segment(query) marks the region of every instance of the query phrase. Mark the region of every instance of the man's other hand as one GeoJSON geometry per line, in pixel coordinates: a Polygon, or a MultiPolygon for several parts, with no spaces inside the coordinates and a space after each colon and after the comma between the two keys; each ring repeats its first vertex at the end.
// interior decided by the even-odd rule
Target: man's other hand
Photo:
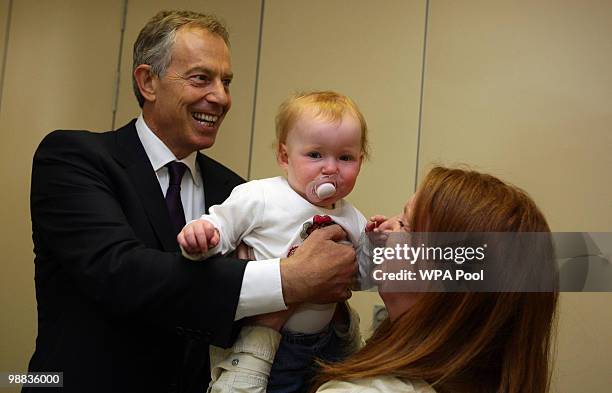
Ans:
{"type": "Polygon", "coordinates": [[[280,266],[284,300],[287,305],[303,302],[316,303],[332,303],[345,300],[351,297],[351,287],[357,272],[357,265],[355,259],[355,251],[351,245],[336,243],[346,239],[346,232],[338,225],[331,225],[314,231],[296,250],[294,254],[288,258],[281,260],[280,266]]]}

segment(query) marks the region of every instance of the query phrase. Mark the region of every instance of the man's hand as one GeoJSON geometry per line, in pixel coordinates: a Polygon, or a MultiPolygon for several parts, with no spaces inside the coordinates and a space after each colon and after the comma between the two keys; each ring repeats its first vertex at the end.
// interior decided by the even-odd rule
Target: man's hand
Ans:
{"type": "Polygon", "coordinates": [[[295,254],[288,258],[281,260],[280,266],[284,300],[287,305],[303,302],[318,303],[332,303],[345,300],[351,297],[351,287],[357,272],[357,266],[355,260],[355,252],[352,246],[335,243],[346,238],[346,234],[338,224],[315,230],[296,250],[295,254]]]}
{"type": "Polygon", "coordinates": [[[218,230],[209,222],[202,219],[198,219],[186,225],[177,236],[177,241],[188,254],[198,254],[203,253],[216,246],[219,242],[220,238],[218,230]]]}
{"type": "Polygon", "coordinates": [[[247,318],[245,324],[248,325],[254,325],[267,327],[275,330],[279,332],[296,309],[298,306],[290,306],[287,310],[283,310],[271,313],[257,315],[247,318]]]}
{"type": "Polygon", "coordinates": [[[242,240],[236,249],[236,256],[240,259],[251,261],[257,260],[256,259],[255,254],[252,247],[246,245],[242,240]]]}

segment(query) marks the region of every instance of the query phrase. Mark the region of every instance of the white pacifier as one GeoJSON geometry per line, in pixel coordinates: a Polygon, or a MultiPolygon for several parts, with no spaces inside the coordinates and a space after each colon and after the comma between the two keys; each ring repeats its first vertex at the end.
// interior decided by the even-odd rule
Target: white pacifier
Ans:
{"type": "Polygon", "coordinates": [[[331,183],[323,183],[316,188],[316,193],[317,195],[321,200],[326,199],[331,196],[335,194],[336,190],[335,186],[331,183]]]}
{"type": "Polygon", "coordinates": [[[309,201],[316,203],[322,201],[331,197],[336,193],[336,186],[337,184],[336,175],[323,175],[310,182],[307,186],[306,193],[309,201]]]}

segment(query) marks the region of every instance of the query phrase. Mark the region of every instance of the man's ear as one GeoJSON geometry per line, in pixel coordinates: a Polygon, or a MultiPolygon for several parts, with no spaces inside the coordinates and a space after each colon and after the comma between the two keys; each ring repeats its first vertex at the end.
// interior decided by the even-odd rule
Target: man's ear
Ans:
{"type": "Polygon", "coordinates": [[[138,87],[140,92],[146,101],[155,101],[156,96],[156,92],[154,80],[154,77],[151,72],[151,66],[146,64],[139,64],[135,69],[133,75],[138,87]]]}
{"type": "Polygon", "coordinates": [[[286,145],[282,143],[278,145],[277,154],[277,162],[280,167],[285,170],[287,170],[288,166],[288,156],[287,149],[286,145]]]}

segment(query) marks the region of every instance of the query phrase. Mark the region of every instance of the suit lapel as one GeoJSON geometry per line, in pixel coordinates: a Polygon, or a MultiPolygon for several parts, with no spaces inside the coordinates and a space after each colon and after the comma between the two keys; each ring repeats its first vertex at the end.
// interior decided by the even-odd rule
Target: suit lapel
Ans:
{"type": "Polygon", "coordinates": [[[162,246],[165,251],[177,251],[178,247],[166,204],[155,173],[137,134],[134,120],[116,131],[116,147],[114,151],[115,158],[124,168],[141,200],[150,222],[162,246]]]}
{"type": "Polygon", "coordinates": [[[220,204],[227,198],[233,187],[228,186],[228,179],[217,169],[215,167],[212,161],[207,157],[199,152],[197,153],[197,161],[202,175],[205,198],[206,212],[208,215],[209,207],[215,205],[220,204]]]}

